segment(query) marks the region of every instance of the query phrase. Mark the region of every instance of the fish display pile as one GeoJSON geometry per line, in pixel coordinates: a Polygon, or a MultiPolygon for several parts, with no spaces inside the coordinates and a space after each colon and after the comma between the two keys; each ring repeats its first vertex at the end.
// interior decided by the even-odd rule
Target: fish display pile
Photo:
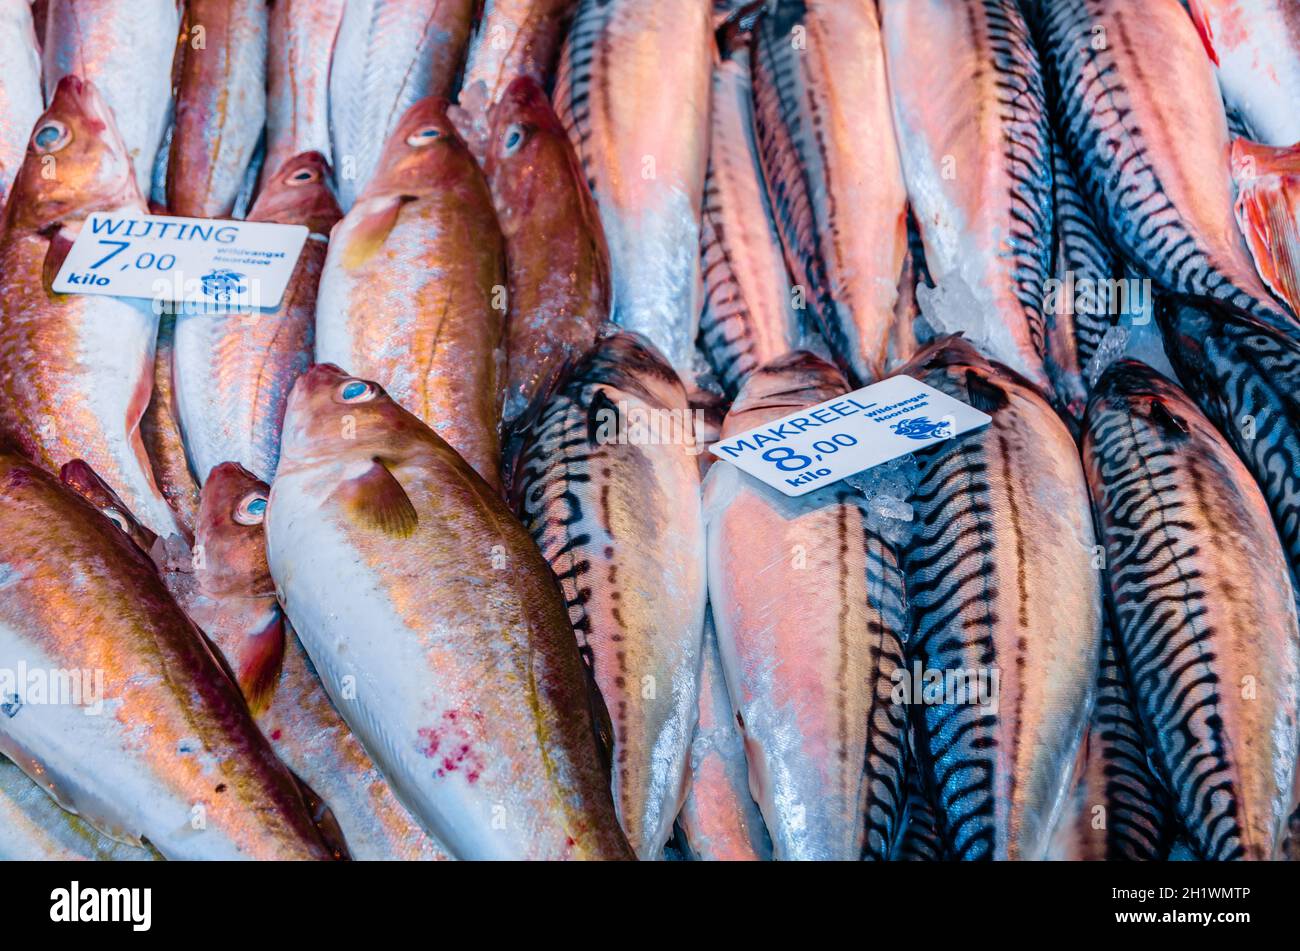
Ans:
{"type": "MultiPolygon", "coordinates": [[[[860,861],[1300,859],[1300,3],[1276,0],[342,0],[0,0],[0,859],[860,861]],[[105,217],[243,221],[305,236],[275,307],[56,291],[56,276],[105,217]],[[915,451],[792,496],[708,449],[900,375],[980,411],[989,422],[970,430],[893,428],[915,451]]],[[[784,474],[795,450],[765,454],[784,474]]]]}

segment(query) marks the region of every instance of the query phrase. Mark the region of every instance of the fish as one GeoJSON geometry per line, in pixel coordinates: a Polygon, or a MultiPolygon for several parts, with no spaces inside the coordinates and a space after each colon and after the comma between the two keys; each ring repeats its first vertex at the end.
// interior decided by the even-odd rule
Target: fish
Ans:
{"type": "Polygon", "coordinates": [[[514,80],[491,110],[491,133],[484,168],[504,239],[509,281],[509,308],[505,325],[506,372],[503,426],[516,430],[536,413],[566,370],[595,343],[598,331],[610,317],[611,279],[609,256],[600,220],[577,157],[544,92],[534,79],[523,76],[514,80]]]}
{"type": "Polygon", "coordinates": [[[1053,184],[1055,239],[1054,277],[1058,283],[1056,291],[1045,296],[1046,367],[1061,403],[1074,419],[1081,419],[1086,406],[1089,379],[1087,371],[1103,337],[1117,315],[1113,306],[1115,279],[1120,270],[1108,242],[1098,230],[1079,188],[1068,160],[1059,147],[1053,150],[1053,184]],[[1085,281],[1086,294],[1076,292],[1081,281],[1085,281]]]}
{"type": "Polygon", "coordinates": [[[690,751],[697,721],[707,587],[699,469],[695,456],[694,421],[683,382],[646,337],[618,330],[604,338],[584,358],[525,434],[510,496],[513,507],[559,581],[580,653],[611,716],[613,747],[612,794],[623,829],[639,859],[659,859],[683,804],[689,779],[690,751]]]}
{"type": "Polygon", "coordinates": [[[266,152],[261,172],[261,184],[265,184],[289,159],[306,152],[316,152],[332,163],[328,101],[330,63],[346,0],[275,0],[270,9],[267,46],[276,55],[268,55],[265,144],[266,152]]]}
{"type": "Polygon", "coordinates": [[[138,427],[152,389],[158,317],[148,303],[103,296],[55,294],[49,289],[65,254],[88,216],[95,212],[145,213],[144,204],[132,174],[130,160],[107,105],[92,83],[70,75],[60,82],[50,106],[38,121],[0,224],[0,426],[24,453],[52,472],[75,457],[85,459],[108,481],[146,525],[163,535],[181,531],[175,515],[155,483],[138,427]],[[45,177],[51,166],[59,171],[55,177],[45,177]]]}
{"type": "Polygon", "coordinates": [[[46,99],[52,104],[58,84],[70,74],[96,86],[120,130],[140,193],[149,196],[153,170],[172,116],[172,71],[179,38],[181,15],[178,0],[49,0],[43,43],[43,77],[46,99]]]}
{"type": "Polygon", "coordinates": [[[1212,69],[1190,20],[1175,0],[1157,0],[1138,9],[1120,0],[1032,0],[1025,5],[1032,11],[1061,143],[1099,227],[1140,274],[1170,292],[1230,304],[1275,327],[1291,333],[1300,331],[1295,318],[1272,296],[1256,274],[1234,221],[1227,124],[1212,69]],[[1153,56],[1161,63],[1158,73],[1148,68],[1153,56]]]}
{"type": "Polygon", "coordinates": [[[914,760],[909,755],[908,759],[905,807],[899,836],[892,855],[894,861],[936,862],[942,860],[944,851],[937,818],[928,796],[922,788],[918,771],[914,760]]]}
{"type": "Polygon", "coordinates": [[[734,398],[746,376],[757,368],[802,345],[800,317],[764,177],[755,127],[751,62],[751,15],[748,7],[718,31],[719,56],[712,73],[709,156],[701,224],[701,256],[705,295],[699,335],[700,347],[729,398],[734,398]]]}
{"type": "Polygon", "coordinates": [[[1180,381],[1248,468],[1265,497],[1291,569],[1293,582],[1300,591],[1300,342],[1244,315],[1221,308],[1214,313],[1185,301],[1170,301],[1158,312],[1169,355],[1180,381]]]}
{"type": "Polygon", "coordinates": [[[470,40],[458,103],[466,112],[467,125],[461,127],[461,133],[481,163],[486,149],[487,115],[503,98],[512,84],[521,77],[527,77],[545,91],[550,86],[566,32],[577,6],[577,0],[485,0],[481,14],[470,40]]]}
{"type": "Polygon", "coordinates": [[[340,204],[345,212],[351,209],[383,162],[383,150],[402,119],[416,102],[430,97],[450,98],[465,58],[478,0],[354,0],[345,4],[334,45],[329,77],[328,108],[332,147],[331,153],[340,204]]]}
{"type": "Polygon", "coordinates": [[[591,717],[585,675],[557,584],[531,540],[496,492],[447,443],[370,381],[360,380],[329,364],[316,364],[299,378],[289,399],[279,470],[271,488],[265,522],[268,562],[281,603],[335,706],[421,826],[459,859],[620,859],[633,857],[616,819],[591,717]]]}
{"type": "Polygon", "coordinates": [[[811,308],[812,317],[851,383],[862,385],[878,378],[883,372],[906,249],[906,192],[890,106],[881,28],[873,5],[862,0],[779,0],[758,23],[753,42],[754,112],[760,155],[776,221],[797,295],[796,309],[811,308]]]}
{"type": "Polygon", "coordinates": [[[184,607],[229,664],[258,725],[281,760],[327,803],[355,860],[446,860],[446,851],[420,828],[332,705],[305,652],[279,606],[267,562],[264,525],[270,487],[238,464],[226,461],[212,470],[203,490],[201,516],[195,542],[202,555],[201,567],[193,572],[197,583],[184,607]]]}
{"type": "Polygon", "coordinates": [[[175,108],[168,163],[167,202],[169,213],[182,217],[229,218],[234,208],[265,126],[267,108],[268,6],[264,0],[186,0],[181,26],[181,39],[175,59],[175,108]]]}
{"type": "Polygon", "coordinates": [[[598,208],[610,252],[613,285],[612,322],[647,337],[680,373],[688,374],[693,364],[700,311],[700,220],[707,160],[710,68],[710,10],[707,0],[662,0],[651,5],[635,0],[581,0],[562,54],[552,101],[580,158],[598,208]]]}
{"type": "Polygon", "coordinates": [[[772,859],[772,846],[761,812],[749,791],[749,772],[743,738],[737,726],[728,695],[711,614],[706,614],[702,668],[700,680],[698,721],[690,752],[690,779],[688,792],[677,822],[690,858],[699,861],[768,861],[772,859]]]}
{"type": "Polygon", "coordinates": [[[199,504],[199,485],[190,469],[180,428],[175,398],[173,353],[175,336],[176,314],[174,307],[164,306],[159,316],[159,330],[155,348],[153,384],[149,402],[140,423],[141,436],[156,484],[173,511],[185,537],[192,537],[199,504]]]}
{"type": "Polygon", "coordinates": [[[446,99],[424,99],[412,106],[394,131],[376,173],[354,207],[333,230],[317,296],[315,358],[381,384],[391,397],[445,438],[489,484],[499,485],[499,425],[502,397],[499,366],[507,292],[504,242],[486,180],[448,118],[446,99]]]}
{"type": "Polygon", "coordinates": [[[942,331],[964,330],[983,351],[1046,389],[1050,388],[1041,358],[1046,351],[1043,300],[1051,262],[1053,225],[1051,132],[1041,66],[1027,25],[1015,0],[952,3],[945,0],[882,0],[881,27],[904,179],[924,244],[926,263],[937,287],[964,286],[973,299],[970,309],[930,322],[942,331]]]}
{"type": "Polygon", "coordinates": [[[101,834],[79,817],[63,809],[39,786],[10,761],[0,758],[0,861],[153,861],[161,858],[155,850],[116,842],[101,834]]]}
{"type": "Polygon", "coordinates": [[[61,467],[58,474],[60,482],[72,489],[92,504],[97,510],[111,521],[133,541],[142,552],[150,553],[159,537],[138,521],[118,495],[112,489],[84,460],[74,459],[61,467]]]}
{"type": "Polygon", "coordinates": [[[293,382],[313,361],[317,290],[326,257],[328,236],[342,215],[328,185],[329,168],[323,156],[312,151],[292,158],[264,185],[247,220],[308,227],[309,236],[278,307],[242,313],[209,313],[199,309],[184,309],[176,318],[174,353],[175,395],[179,421],[189,459],[201,485],[214,467],[227,460],[239,463],[265,482],[273,478],[278,458],[282,419],[293,382]]]}
{"type": "Polygon", "coordinates": [[[1187,7],[1214,67],[1225,104],[1240,113],[1259,141],[1275,146],[1290,146],[1300,141],[1300,120],[1293,106],[1300,97],[1300,8],[1286,0],[1189,0],[1187,7]]]}
{"type": "Polygon", "coordinates": [[[1151,770],[1149,746],[1143,735],[1129,672],[1116,644],[1112,624],[1104,628],[1095,706],[1080,754],[1082,764],[1075,787],[1057,830],[1056,858],[1075,861],[1165,861],[1170,855],[1180,830],[1171,800],[1161,781],[1151,770]]]}
{"type": "Polygon", "coordinates": [[[33,24],[29,0],[3,0],[0,4],[0,125],[0,206],[23,161],[29,137],[36,122],[44,110],[44,96],[41,81],[40,51],[33,24]]]}
{"type": "Polygon", "coordinates": [[[6,596],[0,604],[0,668],[73,672],[44,702],[33,694],[30,679],[23,695],[7,695],[0,730],[0,751],[60,804],[112,839],[137,846],[146,841],[168,859],[330,859],[336,857],[313,824],[300,788],[257,729],[241,696],[195,627],[171,598],[150,559],[111,521],[53,476],[9,450],[0,454],[0,573],[6,580],[6,596]]]}
{"type": "Polygon", "coordinates": [[[1227,441],[1175,384],[1138,361],[1122,360],[1112,365],[1094,390],[1086,417],[1082,449],[1097,512],[1120,653],[1128,665],[1143,729],[1152,742],[1152,757],[1195,854],[1202,860],[1268,860],[1276,855],[1292,805],[1292,786],[1300,740],[1296,722],[1300,699],[1300,640],[1293,587],[1265,499],[1227,441]]]}
{"type": "Polygon", "coordinates": [[[1102,632],[1102,582],[1092,562],[1097,543],[1084,475],[1072,433],[1036,387],[1010,369],[982,358],[968,341],[950,337],[939,339],[899,370],[992,416],[989,425],[915,453],[921,477],[912,501],[916,529],[902,558],[912,619],[907,648],[914,746],[922,781],[936,808],[945,856],[960,859],[1045,859],[1062,805],[1073,784],[1073,769],[1093,703],[1102,632]],[[943,689],[933,694],[932,672],[940,672],[943,689]]]}
{"type": "Polygon", "coordinates": [[[1232,170],[1237,191],[1234,208],[1237,224],[1246,242],[1257,273],[1269,288],[1295,312],[1300,306],[1300,147],[1275,148],[1236,138],[1232,144],[1232,170]]]}
{"type": "MultiPolygon", "coordinates": [[[[727,686],[745,742],[751,788],[770,831],[776,860],[887,859],[898,831],[905,799],[904,757],[907,710],[891,696],[897,671],[904,666],[903,641],[907,628],[903,576],[896,548],[869,525],[862,495],[843,481],[798,498],[789,498],[730,464],[714,465],[704,485],[709,591],[727,686]]],[[[752,372],[729,411],[723,429],[724,440],[848,393],[849,386],[838,368],[806,352],[797,350],[752,372]]]]}

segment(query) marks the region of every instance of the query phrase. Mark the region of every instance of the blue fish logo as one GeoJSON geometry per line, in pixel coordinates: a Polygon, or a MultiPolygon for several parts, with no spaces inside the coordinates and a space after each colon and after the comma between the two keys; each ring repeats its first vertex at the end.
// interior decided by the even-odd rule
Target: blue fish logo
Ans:
{"type": "Polygon", "coordinates": [[[892,431],[897,434],[913,440],[945,439],[952,436],[952,424],[950,420],[931,421],[926,417],[914,417],[901,420],[891,426],[892,431]]]}
{"type": "Polygon", "coordinates": [[[218,269],[210,272],[201,278],[204,294],[220,303],[229,303],[233,296],[246,291],[244,284],[245,275],[226,269],[218,269]]]}

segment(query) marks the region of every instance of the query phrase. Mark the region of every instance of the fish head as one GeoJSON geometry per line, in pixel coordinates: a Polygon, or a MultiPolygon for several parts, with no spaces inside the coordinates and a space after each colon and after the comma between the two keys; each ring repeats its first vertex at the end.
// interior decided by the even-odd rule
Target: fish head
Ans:
{"type": "Polygon", "coordinates": [[[1118,359],[1108,366],[1091,393],[1084,426],[1093,430],[1097,418],[1108,413],[1118,413],[1124,416],[1145,421],[1151,429],[1165,439],[1174,442],[1185,441],[1195,430],[1207,428],[1202,423],[1203,418],[1184,391],[1175,383],[1143,362],[1135,359],[1118,359]]]}
{"type": "Polygon", "coordinates": [[[668,361],[646,337],[632,331],[618,330],[604,335],[586,356],[573,378],[604,385],[608,389],[633,396],[656,408],[680,408],[687,405],[686,389],[681,379],[668,361]]]}
{"type": "Polygon", "coordinates": [[[49,107],[35,124],[23,164],[16,178],[7,207],[10,226],[29,231],[41,231],[57,224],[82,221],[91,212],[113,210],[127,206],[144,207],[134,175],[132,163],[109,107],[91,82],[69,74],[60,80],[49,107]]]}
{"type": "Polygon", "coordinates": [[[755,370],[747,377],[727,415],[722,434],[724,438],[764,424],[804,408],[833,399],[849,391],[848,384],[842,372],[832,364],[808,351],[793,351],[767,363],[755,370]]]}
{"type": "Polygon", "coordinates": [[[271,595],[274,590],[267,561],[264,524],[270,488],[237,463],[225,462],[212,469],[202,489],[195,539],[203,554],[203,569],[198,572],[203,592],[214,597],[233,595],[255,597],[271,595]]]}
{"type": "Polygon", "coordinates": [[[282,434],[280,472],[315,463],[356,459],[370,460],[377,456],[391,458],[400,453],[410,437],[428,439],[429,430],[418,419],[400,406],[377,383],[352,376],[335,365],[323,363],[312,366],[295,382],[288,401],[282,434]]]}
{"type": "Polygon", "coordinates": [[[327,236],[342,216],[342,212],[329,186],[330,168],[325,156],[315,151],[308,151],[296,155],[285,161],[267,181],[250,211],[248,220],[307,226],[312,233],[327,236]]]}
{"type": "Polygon", "coordinates": [[[157,538],[156,534],[139,522],[109,485],[99,476],[89,464],[79,458],[62,465],[59,474],[60,481],[83,497],[138,545],[143,552],[148,553],[157,538]]]}
{"type": "Polygon", "coordinates": [[[567,136],[542,87],[532,77],[520,76],[511,82],[499,102],[492,107],[490,114],[490,130],[484,170],[491,185],[495,204],[499,209],[530,206],[535,199],[543,197],[550,184],[546,177],[529,174],[529,170],[537,167],[544,152],[568,147],[567,136]]]}
{"type": "Polygon", "coordinates": [[[448,111],[451,104],[441,97],[428,97],[413,104],[403,116],[385,146],[374,175],[363,194],[363,198],[375,195],[422,195],[441,190],[461,179],[467,173],[481,175],[471,153],[458,133],[448,111]]]}

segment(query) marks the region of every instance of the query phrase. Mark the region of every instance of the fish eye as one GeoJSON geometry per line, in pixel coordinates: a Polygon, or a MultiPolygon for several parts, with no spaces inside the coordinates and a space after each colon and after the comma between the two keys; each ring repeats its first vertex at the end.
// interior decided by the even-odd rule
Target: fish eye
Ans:
{"type": "Polygon", "coordinates": [[[512,123],[507,129],[503,138],[503,155],[508,157],[516,153],[522,146],[527,138],[527,130],[525,126],[519,123],[512,123]]]}
{"type": "Polygon", "coordinates": [[[261,524],[264,519],[267,507],[267,499],[265,495],[254,492],[244,497],[237,506],[233,518],[236,523],[249,526],[261,524]]]}
{"type": "Polygon", "coordinates": [[[319,181],[320,176],[316,170],[311,168],[304,168],[298,170],[288,177],[288,184],[294,186],[312,183],[319,181]]]}
{"type": "Polygon", "coordinates": [[[338,394],[339,398],[342,402],[352,404],[366,402],[375,396],[376,391],[374,386],[364,381],[354,379],[346,381],[339,387],[338,394]]]}
{"type": "Polygon", "coordinates": [[[434,126],[427,126],[408,136],[406,141],[408,145],[415,147],[420,147],[428,144],[441,137],[442,133],[440,129],[434,126]]]}
{"type": "Polygon", "coordinates": [[[61,149],[71,141],[71,132],[64,124],[51,118],[37,128],[32,137],[32,143],[37,152],[47,154],[61,149]]]}
{"type": "Polygon", "coordinates": [[[100,511],[123,532],[129,534],[130,527],[124,515],[116,509],[112,507],[106,507],[100,511]]]}

